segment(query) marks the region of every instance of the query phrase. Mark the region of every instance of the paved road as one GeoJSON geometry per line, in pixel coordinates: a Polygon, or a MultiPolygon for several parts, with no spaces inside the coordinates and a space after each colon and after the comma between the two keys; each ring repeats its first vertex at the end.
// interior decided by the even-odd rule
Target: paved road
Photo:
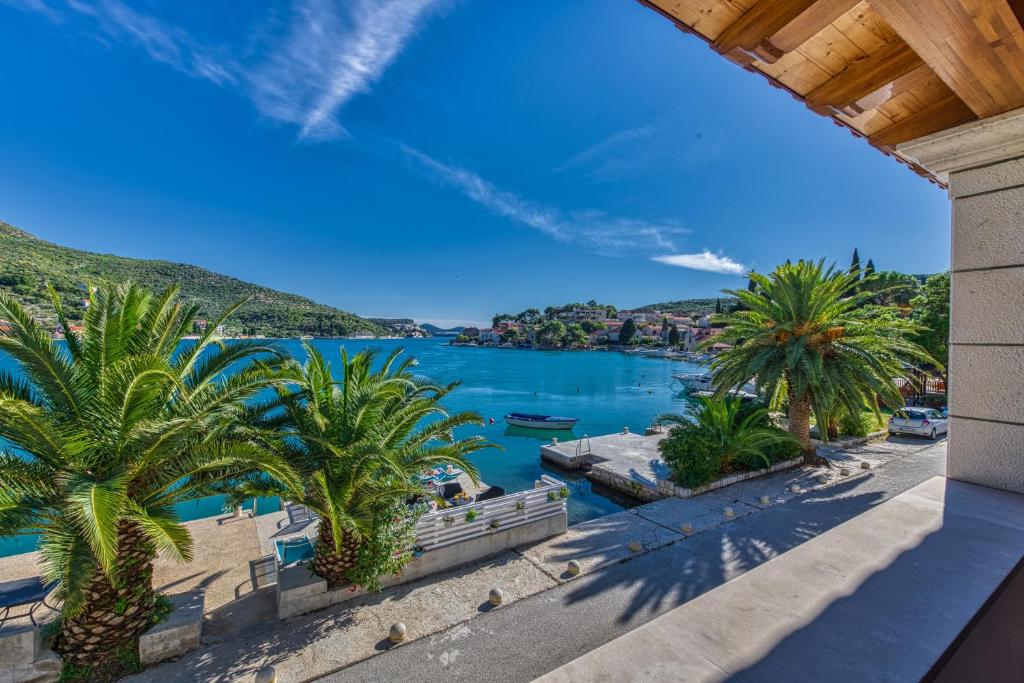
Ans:
{"type": "Polygon", "coordinates": [[[619,636],[787,550],[908,489],[926,479],[945,472],[946,443],[905,442],[897,447],[907,454],[876,469],[869,474],[702,533],[494,611],[488,612],[449,630],[405,645],[319,680],[327,682],[382,681],[529,681],[619,636]]]}

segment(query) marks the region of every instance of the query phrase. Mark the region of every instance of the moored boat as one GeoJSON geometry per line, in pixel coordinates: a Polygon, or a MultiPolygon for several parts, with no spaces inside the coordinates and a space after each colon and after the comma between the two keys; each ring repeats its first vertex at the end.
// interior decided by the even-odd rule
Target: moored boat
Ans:
{"type": "Polygon", "coordinates": [[[504,418],[507,424],[514,426],[537,429],[562,430],[568,430],[572,428],[578,420],[578,418],[569,417],[519,413],[508,413],[504,418]]]}

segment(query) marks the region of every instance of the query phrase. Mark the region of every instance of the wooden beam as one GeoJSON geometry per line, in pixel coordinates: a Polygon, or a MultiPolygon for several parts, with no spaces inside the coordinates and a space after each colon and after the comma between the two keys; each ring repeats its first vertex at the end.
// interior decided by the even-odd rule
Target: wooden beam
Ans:
{"type": "Polygon", "coordinates": [[[738,49],[754,54],[765,41],[796,19],[805,11],[814,5],[817,0],[759,0],[755,5],[726,28],[713,43],[714,50],[722,54],[738,49]]]}
{"type": "Polygon", "coordinates": [[[897,39],[877,52],[853,63],[840,73],[807,94],[806,101],[811,109],[828,109],[840,111],[905,75],[925,65],[924,63],[906,43],[897,39]]]}
{"type": "Polygon", "coordinates": [[[871,6],[932,69],[978,116],[984,118],[1024,106],[1024,30],[1008,0],[871,0],[871,6]]]}
{"type": "Polygon", "coordinates": [[[864,112],[878,107],[892,99],[916,87],[926,84],[930,81],[939,80],[927,65],[921,63],[921,66],[885,85],[865,97],[859,99],[848,107],[850,115],[856,116],[864,112]]]}
{"type": "Polygon", "coordinates": [[[919,111],[869,136],[869,141],[877,147],[886,148],[946,129],[978,118],[970,108],[954,94],[950,95],[919,111]]]}
{"type": "Polygon", "coordinates": [[[763,49],[754,48],[759,55],[763,53],[761,60],[773,64],[781,56],[795,50],[824,29],[841,16],[858,4],[861,0],[818,0],[794,19],[766,39],[763,49]]]}

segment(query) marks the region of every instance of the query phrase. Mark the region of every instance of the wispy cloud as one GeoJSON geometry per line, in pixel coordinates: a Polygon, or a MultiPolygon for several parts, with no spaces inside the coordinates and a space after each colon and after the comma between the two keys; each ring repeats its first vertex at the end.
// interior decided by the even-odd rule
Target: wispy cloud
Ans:
{"type": "Polygon", "coordinates": [[[592,210],[566,212],[531,201],[498,187],[467,168],[441,162],[409,146],[401,145],[402,151],[415,168],[438,183],[456,188],[469,198],[495,214],[537,230],[559,241],[576,243],[604,255],[671,250],[675,248],[674,238],[687,231],[674,222],[651,222],[638,219],[611,216],[602,211],[592,210]]]}
{"type": "Polygon", "coordinates": [[[343,135],[345,131],[335,116],[355,95],[368,91],[395,60],[431,12],[444,4],[443,0],[357,0],[353,2],[336,2],[329,0],[305,0],[296,9],[283,44],[268,61],[250,74],[253,100],[265,116],[299,125],[301,138],[330,139],[343,135]]]}
{"type": "Polygon", "coordinates": [[[747,273],[748,268],[730,257],[705,250],[699,253],[685,254],[670,254],[655,256],[651,260],[664,264],[696,270],[712,272],[723,274],[740,275],[747,273]]]}
{"type": "Polygon", "coordinates": [[[267,58],[257,62],[241,57],[244,51],[199,40],[183,28],[136,10],[120,0],[0,0],[5,3],[46,17],[59,25],[74,17],[83,21],[85,30],[103,43],[120,43],[143,50],[149,57],[192,77],[233,88],[252,101],[259,112],[270,119],[298,126],[300,139],[323,140],[344,136],[345,131],[338,119],[339,112],[355,96],[369,91],[385,74],[432,12],[453,0],[297,0],[282,33],[268,39],[267,58]]]}
{"type": "Polygon", "coordinates": [[[642,126],[619,131],[584,149],[554,169],[558,173],[573,171],[579,171],[586,175],[608,179],[619,174],[628,161],[623,158],[621,153],[636,142],[649,139],[654,131],[653,126],[642,126]]]}
{"type": "Polygon", "coordinates": [[[651,174],[667,166],[684,168],[693,167],[713,159],[719,154],[720,144],[714,139],[710,139],[698,131],[693,131],[680,121],[674,124],[647,125],[628,128],[615,132],[585,148],[554,168],[553,173],[567,173],[596,182],[611,182],[651,174]]]}

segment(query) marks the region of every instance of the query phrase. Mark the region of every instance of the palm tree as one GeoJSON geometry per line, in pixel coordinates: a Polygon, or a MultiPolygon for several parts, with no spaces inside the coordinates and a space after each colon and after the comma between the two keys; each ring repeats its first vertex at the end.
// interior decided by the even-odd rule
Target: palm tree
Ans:
{"type": "Polygon", "coordinates": [[[693,425],[706,430],[716,438],[715,449],[722,470],[727,471],[733,463],[738,462],[751,469],[772,466],[770,452],[780,446],[795,447],[800,444],[794,437],[772,426],[766,408],[758,407],[748,411],[740,399],[730,398],[696,397],[691,404],[689,411],[690,417],[673,414],[664,414],[657,418],[658,423],[686,426],[693,425]]]}
{"type": "Polygon", "coordinates": [[[350,357],[343,348],[340,380],[333,379],[330,364],[310,344],[305,346],[308,359],[302,368],[297,386],[277,389],[277,400],[264,406],[258,424],[264,430],[278,430],[279,444],[301,475],[299,486],[281,486],[284,482],[255,482],[237,495],[274,494],[305,505],[321,516],[312,570],[333,585],[360,585],[378,591],[380,575],[398,572],[405,563],[415,517],[406,500],[427,493],[417,476],[435,465],[451,465],[464,469],[474,481],[478,481],[477,470],[467,456],[492,445],[478,436],[455,440],[452,431],[462,426],[484,424],[477,413],[447,413],[440,403],[457,385],[438,386],[418,379],[409,371],[417,362],[410,358],[399,362],[400,350],[394,351],[375,367],[379,354],[368,349],[350,357]]]}
{"type": "Polygon", "coordinates": [[[73,333],[55,290],[50,290],[59,323],[66,332],[66,344],[51,340],[45,329],[8,295],[0,290],[0,316],[10,321],[9,333],[0,336],[0,348],[18,364],[19,376],[0,374],[0,439],[9,445],[0,456],[0,535],[39,534],[44,579],[57,582],[56,597],[62,601],[61,628],[55,646],[67,661],[80,665],[95,664],[132,645],[152,623],[155,599],[151,570],[157,551],[184,561],[191,560],[192,540],[174,511],[175,503],[204,496],[235,480],[261,471],[284,482],[294,479],[287,462],[247,437],[238,420],[246,400],[277,382],[275,349],[255,342],[224,344],[213,339],[217,326],[238,307],[234,306],[195,343],[181,342],[191,330],[198,308],[178,302],[176,287],[155,295],[130,283],[91,291],[80,337],[73,333]]]}
{"type": "MultiPolygon", "coordinates": [[[[877,398],[896,407],[903,401],[893,378],[905,375],[908,361],[935,362],[923,348],[909,340],[917,326],[888,308],[864,304],[871,295],[854,287],[861,273],[837,271],[834,266],[825,268],[824,261],[802,261],[780,265],[769,275],[753,273],[748,277],[758,285],[756,294],[748,290],[725,290],[726,294],[737,297],[747,309],[724,315],[725,333],[713,339],[734,345],[711,361],[717,396],[756,378],[759,387],[777,406],[788,400],[789,432],[801,441],[808,463],[816,459],[809,432],[812,411],[823,425],[825,416],[838,404],[857,415],[865,405],[874,407],[877,416],[877,398]]],[[[874,274],[862,281],[871,283],[874,274]]]]}

